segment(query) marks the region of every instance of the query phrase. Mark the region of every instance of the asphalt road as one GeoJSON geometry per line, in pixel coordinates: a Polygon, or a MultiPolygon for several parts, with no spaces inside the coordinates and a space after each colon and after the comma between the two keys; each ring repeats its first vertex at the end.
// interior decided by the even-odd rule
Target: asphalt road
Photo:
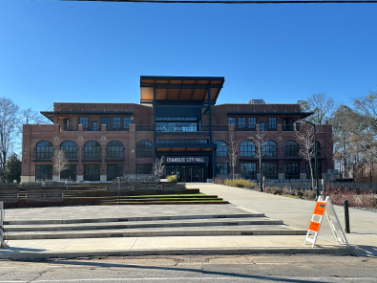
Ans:
{"type": "Polygon", "coordinates": [[[371,257],[336,256],[320,255],[259,255],[225,256],[202,256],[180,256],[105,258],[69,260],[62,259],[40,262],[0,261],[0,283],[17,282],[21,283],[32,282],[71,282],[75,283],[86,282],[110,282],[114,283],[123,282],[177,282],[181,283],[190,282],[318,282],[377,282],[377,258],[371,257]]]}

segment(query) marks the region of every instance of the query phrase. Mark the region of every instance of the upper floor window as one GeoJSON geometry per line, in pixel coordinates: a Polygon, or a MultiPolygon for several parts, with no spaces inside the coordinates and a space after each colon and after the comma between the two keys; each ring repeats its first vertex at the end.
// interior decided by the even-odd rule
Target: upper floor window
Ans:
{"type": "Polygon", "coordinates": [[[76,158],[77,156],[77,146],[75,142],[71,141],[65,141],[61,143],[60,149],[63,151],[64,151],[66,159],[67,158],[76,158]]]}
{"type": "Polygon", "coordinates": [[[254,117],[249,117],[248,120],[248,127],[251,128],[255,129],[256,127],[256,118],[254,117]]]}
{"type": "Polygon", "coordinates": [[[260,122],[260,131],[265,131],[266,130],[265,123],[266,122],[260,122]]]}
{"type": "Polygon", "coordinates": [[[284,152],[284,156],[286,156],[297,157],[299,152],[299,146],[297,142],[293,141],[286,141],[283,146],[284,152]]]}
{"type": "Polygon", "coordinates": [[[53,155],[53,146],[51,142],[47,141],[42,141],[38,143],[36,147],[36,157],[39,158],[51,158],[53,155]]]}
{"type": "Polygon", "coordinates": [[[100,144],[96,141],[89,141],[85,143],[84,148],[84,158],[100,158],[101,151],[100,144]]]}
{"type": "Polygon", "coordinates": [[[246,118],[244,117],[239,117],[238,120],[238,127],[241,128],[245,128],[246,126],[246,118]]]}
{"type": "Polygon", "coordinates": [[[82,124],[84,128],[87,128],[88,126],[88,117],[79,117],[79,124],[82,124]]]}
{"type": "Polygon", "coordinates": [[[110,127],[110,117],[102,117],[101,123],[106,125],[106,128],[109,129],[110,127]]]}
{"type": "Polygon", "coordinates": [[[221,141],[216,141],[215,143],[217,144],[216,155],[218,157],[226,157],[227,155],[227,147],[225,142],[221,141]]]}
{"type": "Polygon", "coordinates": [[[237,120],[233,117],[228,117],[228,125],[235,125],[235,120],[237,120]]]}
{"type": "Polygon", "coordinates": [[[153,157],[153,147],[151,142],[147,141],[142,141],[137,144],[137,157],[153,157]]]}
{"type": "Polygon", "coordinates": [[[121,122],[120,117],[113,117],[112,120],[113,121],[112,128],[120,128],[121,122]]]}
{"type": "Polygon", "coordinates": [[[131,117],[124,117],[123,120],[123,128],[127,128],[127,129],[129,128],[129,124],[131,124],[131,119],[132,121],[131,117]]]}
{"type": "Polygon", "coordinates": [[[249,141],[245,141],[240,144],[240,153],[242,157],[251,157],[255,155],[255,146],[253,142],[249,141]]]}
{"type": "Polygon", "coordinates": [[[270,117],[269,120],[269,129],[276,129],[277,127],[277,118],[275,117],[270,117]]]}
{"type": "Polygon", "coordinates": [[[107,157],[110,158],[122,158],[123,156],[123,146],[122,142],[118,141],[112,141],[108,143],[107,148],[107,157]]]}

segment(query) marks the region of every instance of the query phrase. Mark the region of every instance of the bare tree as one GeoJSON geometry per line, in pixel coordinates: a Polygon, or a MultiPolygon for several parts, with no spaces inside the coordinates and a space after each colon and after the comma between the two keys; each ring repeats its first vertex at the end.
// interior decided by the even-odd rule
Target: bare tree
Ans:
{"type": "Polygon", "coordinates": [[[61,172],[67,169],[68,169],[68,161],[65,155],[64,151],[60,150],[56,150],[55,149],[53,158],[52,158],[54,170],[59,173],[59,179],[58,179],[60,182],[60,176],[61,172]]]}
{"type": "Polygon", "coordinates": [[[0,100],[0,177],[4,180],[4,174],[8,153],[11,152],[16,138],[17,132],[17,116],[19,112],[19,107],[15,104],[14,104],[12,100],[2,97],[0,100]]]}
{"type": "Polygon", "coordinates": [[[153,166],[153,172],[152,170],[153,175],[157,178],[160,178],[160,176],[164,175],[165,169],[165,165],[163,165],[164,156],[160,156],[162,157],[156,159],[153,166]]]}
{"type": "Polygon", "coordinates": [[[248,137],[255,143],[255,157],[258,158],[259,162],[259,168],[260,172],[259,177],[260,186],[260,190],[263,191],[263,183],[262,185],[263,177],[262,167],[263,147],[263,143],[266,141],[265,136],[265,131],[260,131],[260,127],[257,127],[257,128],[255,136],[248,137]]]}
{"type": "Polygon", "coordinates": [[[302,132],[296,132],[297,138],[300,145],[299,154],[305,160],[309,162],[310,174],[311,172],[312,187],[314,190],[314,181],[312,165],[312,159],[315,155],[314,144],[314,136],[312,128],[311,127],[306,130],[302,132]]]}
{"type": "Polygon", "coordinates": [[[231,140],[229,144],[227,146],[227,153],[229,157],[230,165],[232,169],[232,180],[234,181],[235,170],[235,166],[236,166],[240,155],[240,151],[239,147],[233,139],[233,137],[231,134],[231,140]]]}
{"type": "Polygon", "coordinates": [[[314,114],[305,119],[309,121],[309,122],[317,124],[325,124],[327,120],[332,118],[339,107],[339,103],[335,102],[333,98],[329,97],[324,93],[318,93],[310,96],[306,101],[302,100],[298,101],[303,111],[314,112],[314,114]]]}

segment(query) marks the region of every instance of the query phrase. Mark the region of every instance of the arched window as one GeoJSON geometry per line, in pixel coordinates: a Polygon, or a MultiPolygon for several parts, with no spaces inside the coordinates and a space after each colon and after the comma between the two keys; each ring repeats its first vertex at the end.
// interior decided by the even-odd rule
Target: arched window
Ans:
{"type": "Polygon", "coordinates": [[[112,141],[108,143],[107,148],[107,157],[110,158],[122,158],[123,156],[123,146],[122,142],[118,141],[112,141]]]}
{"type": "Polygon", "coordinates": [[[249,141],[245,141],[240,144],[240,153],[242,157],[251,157],[255,155],[255,146],[253,142],[249,141]]]}
{"type": "Polygon", "coordinates": [[[94,141],[88,141],[84,146],[84,158],[100,158],[101,152],[100,144],[98,142],[94,141]]]}
{"type": "Polygon", "coordinates": [[[297,157],[299,152],[299,147],[297,142],[293,141],[289,140],[291,141],[288,141],[284,142],[283,148],[284,150],[284,156],[297,157]]]}
{"type": "Polygon", "coordinates": [[[137,144],[137,157],[153,157],[153,147],[151,142],[147,141],[142,141],[137,144]]]}
{"type": "Polygon", "coordinates": [[[226,157],[227,155],[227,147],[225,142],[221,141],[216,141],[215,143],[217,144],[216,155],[216,157],[226,157]]]}
{"type": "Polygon", "coordinates": [[[42,141],[38,143],[36,147],[36,157],[39,158],[52,158],[53,154],[53,146],[51,142],[47,141],[42,141]]]}
{"type": "Polygon", "coordinates": [[[267,141],[263,143],[262,148],[262,154],[263,156],[272,157],[277,156],[277,146],[275,142],[273,141],[267,141]]]}
{"type": "Polygon", "coordinates": [[[64,151],[66,159],[67,158],[77,158],[77,146],[75,142],[71,141],[63,141],[65,142],[61,143],[60,148],[63,152],[64,151]]]}

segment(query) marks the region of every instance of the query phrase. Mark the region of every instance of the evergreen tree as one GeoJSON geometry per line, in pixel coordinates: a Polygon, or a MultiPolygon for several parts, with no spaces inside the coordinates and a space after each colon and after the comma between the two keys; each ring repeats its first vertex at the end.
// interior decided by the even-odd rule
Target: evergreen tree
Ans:
{"type": "Polygon", "coordinates": [[[17,180],[18,184],[20,182],[21,170],[21,160],[17,154],[16,153],[12,153],[10,157],[8,159],[6,163],[6,180],[9,182],[13,182],[13,180],[17,180]]]}

